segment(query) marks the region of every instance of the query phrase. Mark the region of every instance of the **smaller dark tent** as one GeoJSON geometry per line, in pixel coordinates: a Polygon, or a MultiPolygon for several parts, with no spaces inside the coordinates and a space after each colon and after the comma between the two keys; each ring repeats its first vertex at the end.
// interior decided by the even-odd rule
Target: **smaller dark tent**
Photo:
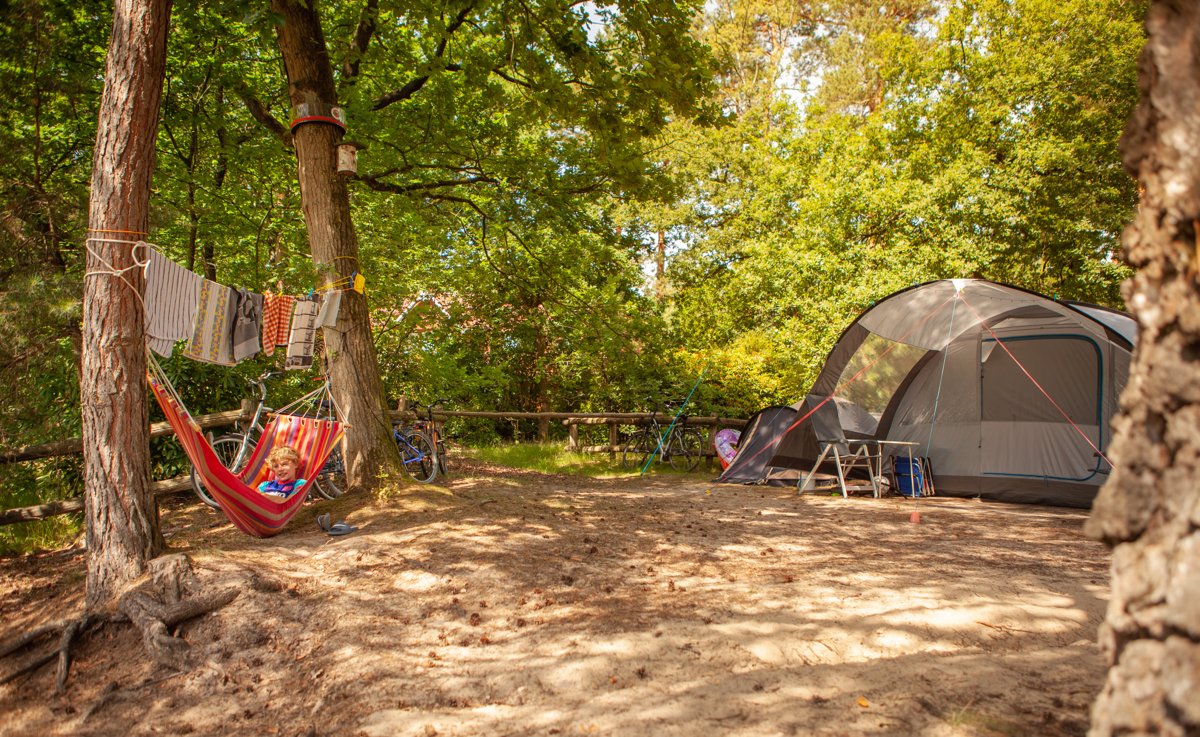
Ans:
{"type": "Polygon", "coordinates": [[[772,469],[767,466],[775,451],[775,445],[782,434],[797,417],[797,409],[791,406],[773,405],[760,410],[750,417],[740,439],[737,455],[719,478],[718,482],[737,483],[774,483],[778,485],[795,485],[800,474],[791,469],[772,469]]]}

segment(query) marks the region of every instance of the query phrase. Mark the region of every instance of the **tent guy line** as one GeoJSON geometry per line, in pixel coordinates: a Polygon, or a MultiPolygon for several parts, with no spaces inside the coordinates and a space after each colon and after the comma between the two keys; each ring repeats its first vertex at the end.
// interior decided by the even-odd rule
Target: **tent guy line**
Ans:
{"type": "MultiPolygon", "coordinates": [[[[997,344],[1005,351],[1015,364],[1068,423],[1098,455],[1104,462],[1111,466],[1111,462],[1103,452],[1079,427],[1033,376],[1028,370],[1013,354],[988,323],[970,303],[965,298],[959,297],[962,301],[979,319],[980,323],[991,335],[997,344]]],[[[931,424],[930,435],[932,436],[933,429],[931,424]]],[[[945,353],[942,360],[945,361],[945,353]]]]}
{"type": "Polygon", "coordinates": [[[872,361],[864,366],[851,377],[840,385],[812,409],[790,425],[767,445],[758,451],[750,460],[755,459],[764,452],[772,449],[791,431],[803,423],[819,410],[881,361],[907,337],[915,332],[956,298],[957,294],[951,296],[930,313],[872,361]]]}

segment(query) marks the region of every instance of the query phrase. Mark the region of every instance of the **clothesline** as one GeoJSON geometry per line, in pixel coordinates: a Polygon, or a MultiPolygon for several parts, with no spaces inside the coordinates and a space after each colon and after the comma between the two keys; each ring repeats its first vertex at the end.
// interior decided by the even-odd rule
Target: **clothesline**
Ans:
{"type": "Polygon", "coordinates": [[[151,350],[165,357],[171,356],[176,343],[187,340],[184,355],[195,360],[225,365],[233,365],[260,353],[272,355],[276,347],[287,346],[285,369],[308,369],[312,364],[317,327],[334,327],[337,321],[344,284],[361,292],[364,280],[360,274],[344,277],[304,296],[260,294],[240,288],[236,289],[202,277],[165,256],[152,244],[137,241],[134,245],[146,245],[147,259],[128,268],[145,267],[146,283],[145,309],[147,342],[151,350]]]}

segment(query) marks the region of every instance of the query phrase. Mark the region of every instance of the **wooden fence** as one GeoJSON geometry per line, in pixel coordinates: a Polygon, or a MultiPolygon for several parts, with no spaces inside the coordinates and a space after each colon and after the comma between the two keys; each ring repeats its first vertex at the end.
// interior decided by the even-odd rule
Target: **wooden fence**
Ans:
{"type": "MultiPolygon", "coordinates": [[[[623,448],[620,435],[620,426],[641,426],[649,423],[652,416],[665,426],[673,419],[669,415],[642,413],[494,412],[490,411],[440,410],[433,413],[434,420],[443,421],[453,418],[467,418],[518,421],[525,420],[538,421],[539,436],[546,439],[550,422],[560,422],[568,428],[567,450],[584,453],[607,453],[614,458],[623,448]],[[579,427],[594,425],[607,425],[607,444],[580,446],[579,427]]],[[[82,439],[65,440],[10,449],[0,449],[0,465],[78,454],[82,452],[82,439]]],[[[83,499],[70,499],[32,507],[0,510],[0,526],[83,510],[83,499]]],[[[742,428],[747,424],[745,419],[711,417],[688,417],[686,425],[708,428],[704,454],[710,458],[715,456],[712,442],[715,432],[722,427],[742,428]]],[[[195,418],[201,428],[207,430],[225,427],[253,417],[252,404],[246,403],[241,409],[210,414],[195,418]]],[[[189,490],[191,486],[189,474],[153,482],[150,489],[155,496],[189,490]]],[[[173,435],[174,431],[166,421],[151,424],[150,437],[173,435]]],[[[425,416],[408,410],[390,411],[393,420],[411,421],[425,416]]]]}
{"type": "MultiPolygon", "coordinates": [[[[585,453],[608,453],[613,457],[624,448],[621,440],[619,428],[623,425],[647,425],[653,417],[664,427],[672,421],[672,416],[668,415],[644,413],[614,413],[602,414],[575,415],[562,420],[568,428],[568,449],[585,453]],[[607,443],[602,445],[580,446],[579,441],[579,426],[607,424],[607,443]]],[[[704,447],[705,456],[711,458],[716,456],[713,441],[715,433],[722,427],[743,428],[748,420],[713,416],[689,417],[684,424],[691,426],[699,426],[707,429],[704,447]]]]}

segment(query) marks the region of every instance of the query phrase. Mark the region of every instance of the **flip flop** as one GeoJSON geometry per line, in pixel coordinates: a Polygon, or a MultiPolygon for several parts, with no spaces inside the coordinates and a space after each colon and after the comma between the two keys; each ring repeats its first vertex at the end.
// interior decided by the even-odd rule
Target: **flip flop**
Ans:
{"type": "Polygon", "coordinates": [[[331,528],[331,518],[329,513],[325,513],[316,517],[316,521],[319,527],[325,532],[329,532],[331,528]]]}
{"type": "Polygon", "coordinates": [[[326,532],[331,536],[340,536],[349,534],[357,530],[359,528],[347,524],[343,521],[341,521],[332,525],[326,532]]]}

